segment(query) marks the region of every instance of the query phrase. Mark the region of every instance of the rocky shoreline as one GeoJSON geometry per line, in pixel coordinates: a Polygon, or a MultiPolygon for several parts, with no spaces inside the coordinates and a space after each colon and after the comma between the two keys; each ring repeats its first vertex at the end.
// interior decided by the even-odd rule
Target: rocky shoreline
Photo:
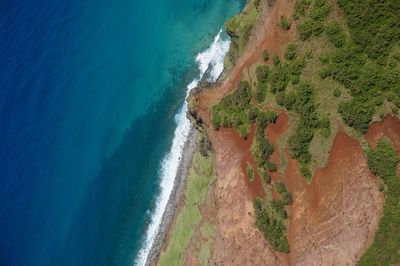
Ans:
{"type": "Polygon", "coordinates": [[[185,188],[186,180],[191,164],[196,147],[196,141],[198,133],[197,129],[192,126],[189,133],[187,140],[184,146],[179,166],[174,183],[173,191],[171,193],[165,210],[163,215],[162,220],[153,244],[147,257],[145,265],[153,265],[158,259],[160,255],[166,236],[171,225],[175,217],[177,209],[182,198],[184,194],[185,188]]]}

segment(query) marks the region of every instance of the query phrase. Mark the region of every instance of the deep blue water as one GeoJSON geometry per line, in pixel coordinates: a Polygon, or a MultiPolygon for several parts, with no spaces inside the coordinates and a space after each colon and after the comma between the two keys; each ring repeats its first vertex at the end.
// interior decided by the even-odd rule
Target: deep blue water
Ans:
{"type": "Polygon", "coordinates": [[[131,265],[140,247],[151,209],[158,191],[158,178],[160,162],[168,151],[175,127],[174,116],[183,102],[187,85],[197,74],[195,55],[208,47],[226,19],[238,12],[242,6],[242,0],[127,0],[111,1],[99,0],[7,1],[0,2],[0,248],[0,265],[131,265]]]}

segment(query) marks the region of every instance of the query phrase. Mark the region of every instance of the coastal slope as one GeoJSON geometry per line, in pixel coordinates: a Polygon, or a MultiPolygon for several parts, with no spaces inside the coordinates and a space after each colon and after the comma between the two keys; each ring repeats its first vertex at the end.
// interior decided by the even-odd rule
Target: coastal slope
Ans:
{"type": "MultiPolygon", "coordinates": [[[[360,3],[355,1],[291,0],[261,1],[248,1],[242,13],[228,22],[226,26],[232,41],[225,63],[226,71],[216,83],[199,85],[189,97],[189,113],[193,126],[200,131],[204,142],[210,143],[210,153],[215,161],[214,174],[218,177],[209,186],[205,203],[197,205],[201,211],[202,221],[181,251],[179,263],[186,265],[356,265],[387,265],[398,262],[399,238],[394,235],[400,228],[397,197],[400,147],[399,88],[400,49],[396,35],[386,46],[375,51],[376,41],[360,43],[356,37],[371,29],[358,27],[368,19],[377,19],[379,33],[385,35],[388,30],[380,19],[367,17],[359,10],[381,8],[374,3],[360,3]],[[201,233],[205,220],[213,229],[210,234],[201,233]],[[376,166],[376,160],[394,163],[385,167],[376,166]],[[385,151],[380,160],[375,157],[381,150],[385,151]],[[206,256],[199,256],[205,245],[206,256]],[[382,243],[391,243],[386,247],[382,243]]],[[[171,238],[180,235],[177,223],[171,229],[171,238]]],[[[383,15],[394,23],[397,15],[388,11],[383,15]]],[[[393,1],[386,1],[387,7],[398,8],[393,1]]]]}

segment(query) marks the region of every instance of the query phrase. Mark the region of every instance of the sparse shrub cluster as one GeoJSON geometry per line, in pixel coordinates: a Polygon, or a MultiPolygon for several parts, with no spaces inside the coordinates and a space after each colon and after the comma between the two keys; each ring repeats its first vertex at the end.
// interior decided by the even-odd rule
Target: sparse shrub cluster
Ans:
{"type": "Polygon", "coordinates": [[[227,128],[231,127],[236,129],[243,138],[247,137],[250,129],[250,122],[249,117],[253,111],[250,105],[251,95],[251,87],[247,81],[241,81],[237,88],[236,88],[234,92],[226,96],[217,104],[213,106],[211,111],[212,115],[212,122],[213,126],[217,129],[221,127],[227,128]]]}
{"type": "Polygon", "coordinates": [[[286,185],[284,183],[280,182],[279,182],[275,184],[275,188],[278,193],[280,194],[281,198],[282,201],[284,205],[288,205],[292,204],[293,199],[292,198],[291,194],[287,189],[286,185]]]}
{"type": "Polygon", "coordinates": [[[292,197],[290,193],[287,189],[284,183],[279,182],[275,186],[276,191],[280,194],[281,200],[273,200],[269,201],[265,200],[257,199],[254,200],[254,205],[256,220],[256,225],[263,234],[266,239],[273,249],[277,251],[288,253],[289,251],[289,245],[286,236],[286,224],[288,217],[286,206],[292,204],[292,197]]]}
{"type": "Polygon", "coordinates": [[[369,57],[375,59],[384,58],[388,55],[392,45],[400,40],[400,5],[398,0],[387,0],[383,1],[369,0],[359,1],[337,0],[339,7],[343,9],[347,22],[349,26],[353,41],[363,49],[367,53],[369,57]]]}
{"type": "Polygon", "coordinates": [[[294,7],[293,16],[294,19],[297,20],[299,19],[306,14],[306,12],[309,7],[311,3],[311,0],[297,0],[295,3],[294,7]]]}
{"type": "Polygon", "coordinates": [[[375,149],[370,149],[366,152],[368,160],[368,165],[372,172],[380,177],[386,188],[384,189],[385,201],[383,216],[381,220],[372,245],[368,248],[366,252],[360,259],[357,265],[394,265],[400,263],[400,254],[398,251],[400,247],[400,177],[396,171],[396,165],[398,161],[398,157],[389,140],[384,139],[379,141],[375,149]]]}
{"type": "Polygon", "coordinates": [[[255,94],[255,98],[258,103],[262,103],[265,99],[268,83],[270,76],[270,69],[265,65],[261,65],[256,68],[257,85],[256,88],[255,94]]]}
{"type": "Polygon", "coordinates": [[[346,36],[344,35],[343,30],[341,26],[338,22],[338,21],[335,20],[333,21],[328,22],[325,31],[327,36],[330,41],[338,48],[343,46],[346,40],[346,36]]]}
{"type": "Polygon", "coordinates": [[[275,213],[272,209],[267,203],[260,199],[254,199],[254,205],[256,224],[257,228],[262,232],[265,238],[274,250],[287,253],[289,252],[289,244],[286,235],[286,226],[283,220],[279,214],[275,213]]]}
{"type": "Polygon", "coordinates": [[[313,36],[319,36],[324,30],[324,21],[331,12],[332,8],[330,1],[326,0],[314,0],[310,6],[310,1],[298,0],[295,4],[294,17],[299,19],[301,15],[308,15],[307,17],[300,21],[297,27],[297,31],[301,40],[304,41],[308,39],[313,36]]]}

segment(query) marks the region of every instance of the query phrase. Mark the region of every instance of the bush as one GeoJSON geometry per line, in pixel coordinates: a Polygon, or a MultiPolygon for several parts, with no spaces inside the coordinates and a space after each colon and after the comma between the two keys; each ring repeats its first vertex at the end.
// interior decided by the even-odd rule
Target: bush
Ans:
{"type": "Polygon", "coordinates": [[[272,69],[270,83],[271,81],[271,89],[272,93],[283,92],[286,88],[289,82],[290,78],[289,73],[290,75],[290,70],[289,65],[285,64],[280,64],[278,65],[272,69]]]}
{"type": "Polygon", "coordinates": [[[261,168],[260,170],[259,168],[260,177],[261,175],[262,179],[266,184],[270,184],[271,180],[271,178],[267,171],[265,169],[261,168]]]}
{"type": "Polygon", "coordinates": [[[235,128],[242,137],[245,138],[249,132],[250,128],[250,122],[248,116],[249,111],[250,107],[251,93],[251,89],[249,83],[245,81],[241,81],[238,86],[234,91],[223,98],[218,104],[214,105],[211,109],[211,113],[212,117],[211,121],[215,129],[222,127],[231,127],[235,128]]]}
{"type": "Polygon", "coordinates": [[[376,265],[378,261],[380,265],[397,265],[400,261],[400,254],[398,251],[400,247],[400,177],[396,174],[396,165],[398,161],[398,157],[389,140],[385,139],[381,139],[377,144],[376,149],[368,149],[367,151],[368,165],[372,172],[380,177],[385,184],[386,189],[383,189],[385,197],[383,215],[380,221],[378,230],[376,231],[373,243],[367,250],[358,263],[358,265],[376,265]]]}
{"type": "Polygon", "coordinates": [[[263,84],[267,83],[269,79],[270,73],[271,72],[268,66],[264,65],[261,65],[256,68],[256,77],[259,84],[263,84]]]}
{"type": "Polygon", "coordinates": [[[341,115],[344,122],[348,125],[358,130],[362,133],[366,133],[369,127],[369,124],[372,119],[372,116],[375,110],[373,106],[367,102],[364,101],[358,97],[359,98],[354,98],[349,101],[340,103],[338,110],[341,115]]]}
{"type": "Polygon", "coordinates": [[[335,88],[333,91],[333,96],[337,97],[336,98],[340,97],[341,94],[342,96],[342,92],[339,88],[335,88]]]}
{"type": "Polygon", "coordinates": [[[273,62],[274,66],[278,66],[281,62],[279,56],[275,55],[273,58],[273,62]]]}
{"type": "Polygon", "coordinates": [[[270,171],[273,172],[277,171],[277,167],[276,164],[268,161],[266,164],[266,168],[270,171]]]}
{"type": "Polygon", "coordinates": [[[289,30],[291,26],[291,22],[290,19],[287,18],[283,16],[280,17],[279,27],[287,31],[288,30],[289,30]]]}
{"type": "Polygon", "coordinates": [[[268,242],[274,250],[287,253],[289,252],[289,244],[286,237],[286,227],[282,220],[276,218],[266,208],[263,201],[259,199],[255,199],[253,203],[255,212],[256,224],[257,228],[262,232],[264,237],[268,242]]]}
{"type": "Polygon", "coordinates": [[[280,182],[279,182],[275,184],[275,190],[280,194],[281,198],[285,205],[291,205],[293,200],[291,194],[287,189],[287,188],[284,183],[280,182]]]}
{"type": "Polygon", "coordinates": [[[309,7],[311,3],[311,0],[297,0],[295,3],[294,7],[293,18],[296,20],[300,18],[300,17],[305,15],[306,11],[309,7]]]}
{"type": "Polygon", "coordinates": [[[266,63],[269,59],[269,54],[268,50],[264,50],[262,55],[263,57],[263,59],[266,63]]]}
{"type": "Polygon", "coordinates": [[[296,58],[296,46],[293,44],[289,44],[286,49],[285,54],[284,56],[286,60],[292,60],[296,58]]]}
{"type": "Polygon", "coordinates": [[[315,23],[310,19],[305,19],[305,20],[299,23],[297,27],[297,31],[299,35],[300,40],[305,41],[309,39],[313,34],[315,26],[315,23]]]}
{"type": "Polygon", "coordinates": [[[329,40],[338,48],[343,46],[345,42],[345,36],[343,32],[343,30],[339,23],[336,21],[330,21],[326,27],[326,34],[329,40]]]}
{"type": "Polygon", "coordinates": [[[254,179],[254,172],[253,168],[251,164],[247,164],[246,171],[247,176],[250,181],[252,182],[254,179]]]}

